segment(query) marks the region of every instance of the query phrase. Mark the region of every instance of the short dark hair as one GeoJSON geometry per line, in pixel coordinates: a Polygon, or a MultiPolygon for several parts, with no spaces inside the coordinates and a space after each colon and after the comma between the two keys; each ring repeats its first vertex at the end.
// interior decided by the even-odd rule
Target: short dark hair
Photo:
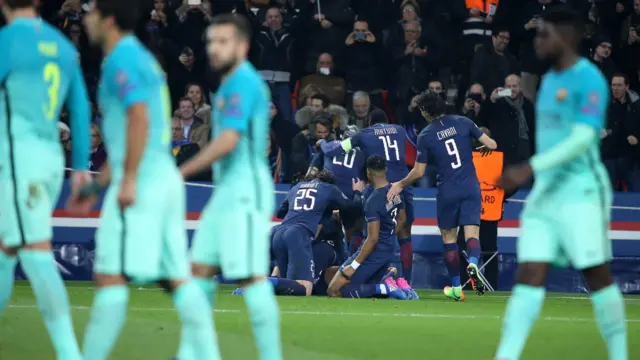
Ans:
{"type": "Polygon", "coordinates": [[[616,73],[614,73],[611,79],[613,80],[613,78],[618,77],[620,77],[624,79],[624,83],[625,85],[629,85],[629,78],[626,74],[618,72],[616,73]]]}
{"type": "Polygon", "coordinates": [[[139,13],[141,5],[138,0],[97,0],[95,5],[97,10],[98,10],[103,18],[108,17],[113,17],[116,24],[121,31],[129,32],[135,30],[138,24],[139,17],[139,13]]]}
{"type": "Polygon", "coordinates": [[[26,8],[35,7],[35,5],[34,0],[4,0],[5,4],[11,9],[19,9],[26,8]]]}
{"type": "Polygon", "coordinates": [[[369,115],[369,121],[370,125],[380,124],[384,124],[388,123],[388,118],[386,114],[383,110],[379,109],[374,109],[369,115]]]}
{"type": "Polygon", "coordinates": [[[510,34],[512,32],[507,27],[500,25],[496,25],[492,30],[492,37],[498,37],[500,33],[502,33],[506,32],[510,34]]]}
{"type": "Polygon", "coordinates": [[[544,22],[558,26],[568,26],[574,29],[578,36],[582,35],[584,31],[584,22],[581,15],[568,5],[561,4],[545,10],[541,15],[541,18],[544,22]]]}
{"type": "Polygon", "coordinates": [[[329,107],[330,103],[330,101],[326,95],[322,94],[315,94],[311,96],[311,99],[320,100],[322,101],[322,105],[325,109],[329,107]]]}
{"type": "Polygon", "coordinates": [[[185,96],[185,97],[180,98],[179,103],[180,104],[181,102],[186,101],[190,102],[193,106],[195,109],[195,104],[191,98],[185,96]]]}
{"type": "Polygon", "coordinates": [[[427,90],[420,94],[419,94],[416,102],[419,109],[426,111],[429,115],[434,116],[438,116],[444,114],[446,107],[446,103],[444,99],[437,93],[431,90],[427,90]]]}
{"type": "Polygon", "coordinates": [[[366,161],[366,168],[371,171],[378,172],[385,171],[386,169],[386,159],[379,155],[371,155],[373,156],[368,157],[366,161]]]}
{"type": "Polygon", "coordinates": [[[247,41],[251,41],[251,26],[249,21],[244,15],[234,14],[230,14],[228,13],[215,16],[211,22],[211,26],[232,25],[235,29],[239,38],[247,41]]]}

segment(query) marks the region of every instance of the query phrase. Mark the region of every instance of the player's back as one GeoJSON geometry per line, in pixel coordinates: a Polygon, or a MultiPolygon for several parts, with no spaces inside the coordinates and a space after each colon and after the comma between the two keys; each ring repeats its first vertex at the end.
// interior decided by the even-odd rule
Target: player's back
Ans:
{"type": "Polygon", "coordinates": [[[130,35],[122,39],[104,60],[99,92],[99,101],[103,116],[102,125],[106,149],[109,155],[108,159],[113,177],[118,178],[123,175],[126,156],[127,141],[128,107],[138,103],[143,103],[147,106],[148,120],[148,129],[146,146],[138,170],[138,179],[147,180],[162,179],[163,174],[176,171],[175,161],[170,154],[171,132],[170,126],[171,108],[169,93],[164,72],[154,57],[135,36],[130,35]]]}
{"type": "Polygon", "coordinates": [[[478,181],[473,160],[473,154],[472,139],[480,136],[481,132],[473,122],[464,116],[447,115],[435,120],[421,131],[418,140],[418,152],[427,151],[436,164],[437,170],[437,182],[440,189],[452,185],[468,184],[478,186],[478,181]]]}
{"type": "Polygon", "coordinates": [[[387,200],[387,194],[391,185],[389,184],[381,188],[375,189],[367,199],[365,205],[365,216],[367,222],[380,221],[379,240],[375,251],[388,252],[393,252],[397,236],[396,229],[399,211],[405,207],[402,202],[402,198],[398,196],[392,201],[387,200]]]}
{"type": "Polygon", "coordinates": [[[352,137],[352,143],[354,147],[360,147],[367,158],[373,155],[378,155],[384,157],[387,161],[387,177],[389,181],[394,182],[401,180],[408,174],[408,170],[405,159],[406,141],[406,131],[402,126],[391,124],[377,124],[365,129],[364,129],[352,137]]]}
{"type": "Polygon", "coordinates": [[[275,190],[267,158],[265,154],[270,125],[269,104],[271,97],[268,87],[254,67],[248,61],[244,61],[228,78],[224,80],[217,92],[213,105],[212,117],[212,139],[227,129],[234,129],[241,133],[238,143],[233,151],[225,157],[213,165],[214,180],[217,185],[223,187],[243,188],[245,192],[251,192],[255,194],[259,207],[271,212],[273,208],[273,194],[275,190]]]}
{"type": "MultiPolygon", "coordinates": [[[[536,173],[536,181],[534,189],[543,187],[548,190],[562,188],[571,192],[584,194],[588,192],[597,193],[596,185],[601,188],[606,188],[610,193],[610,187],[606,170],[600,160],[600,132],[605,124],[606,108],[609,96],[609,90],[605,78],[596,66],[582,57],[572,68],[559,72],[550,71],[543,78],[536,106],[536,153],[545,153],[569,137],[573,130],[573,126],[578,123],[586,124],[594,128],[597,135],[589,146],[588,150],[564,165],[536,173]]],[[[574,196],[575,200],[583,198],[574,196]]]]}
{"type": "MultiPolygon", "coordinates": [[[[353,183],[353,179],[362,178],[366,160],[363,152],[358,149],[351,149],[349,152],[332,157],[324,155],[324,162],[323,169],[333,175],[335,184],[345,196],[351,198],[353,193],[352,187],[353,183]]],[[[334,142],[339,143],[339,141],[334,142]]]]}
{"type": "Polygon", "coordinates": [[[0,43],[4,50],[4,67],[8,72],[2,86],[0,100],[2,107],[0,116],[1,122],[0,131],[2,144],[8,144],[7,129],[15,141],[28,141],[34,144],[46,144],[48,150],[60,152],[58,122],[60,113],[67,96],[73,76],[78,69],[78,53],[69,40],[54,27],[41,20],[21,18],[6,26],[0,33],[0,43]]]}
{"type": "Polygon", "coordinates": [[[339,190],[333,185],[321,181],[317,180],[301,182],[295,185],[289,192],[287,196],[287,200],[289,205],[287,214],[282,222],[282,226],[299,225],[306,227],[312,234],[315,234],[318,226],[327,208],[335,206],[335,197],[339,190]]]}

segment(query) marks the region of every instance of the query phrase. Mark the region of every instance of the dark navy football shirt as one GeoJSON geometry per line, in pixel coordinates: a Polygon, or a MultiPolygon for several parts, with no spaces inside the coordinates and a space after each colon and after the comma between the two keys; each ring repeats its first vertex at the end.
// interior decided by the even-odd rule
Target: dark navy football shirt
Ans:
{"type": "Polygon", "coordinates": [[[381,188],[375,189],[367,199],[365,205],[365,218],[367,223],[379,221],[380,227],[379,238],[376,251],[393,251],[396,240],[396,229],[399,211],[405,207],[401,197],[397,196],[393,201],[387,200],[387,194],[391,185],[389,184],[381,188]]]}
{"type": "Polygon", "coordinates": [[[478,183],[472,152],[472,140],[481,137],[483,133],[471,120],[465,117],[453,115],[447,115],[434,121],[420,132],[418,138],[416,163],[426,163],[430,153],[437,167],[438,187],[452,184],[471,183],[478,183]]]}
{"type": "MultiPolygon", "coordinates": [[[[362,179],[364,171],[366,158],[363,152],[358,149],[352,149],[347,152],[342,152],[334,156],[327,156],[321,149],[314,157],[311,166],[318,169],[322,169],[330,173],[334,176],[334,183],[342,193],[351,199],[353,192],[352,187],[353,183],[353,179],[362,179]]],[[[340,141],[332,141],[332,146],[339,146],[340,141]]]]}

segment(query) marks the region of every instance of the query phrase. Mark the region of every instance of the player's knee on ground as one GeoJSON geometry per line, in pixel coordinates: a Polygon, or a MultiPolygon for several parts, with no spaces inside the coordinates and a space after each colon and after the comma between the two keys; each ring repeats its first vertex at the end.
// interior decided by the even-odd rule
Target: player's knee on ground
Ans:
{"type": "Polygon", "coordinates": [[[546,275],[550,264],[544,263],[527,262],[519,264],[516,276],[516,283],[521,284],[537,287],[543,286],[546,279],[546,275]]]}
{"type": "Polygon", "coordinates": [[[193,277],[209,278],[219,273],[219,268],[215,267],[205,264],[201,264],[193,263],[191,267],[193,277]]]}
{"type": "Polygon", "coordinates": [[[614,283],[613,281],[610,269],[609,268],[609,263],[604,264],[600,265],[583,270],[582,272],[591,292],[595,292],[607,287],[614,283]]]}
{"type": "Polygon", "coordinates": [[[457,228],[452,228],[454,229],[440,229],[442,235],[443,241],[443,243],[448,244],[456,243],[457,241],[457,228]]]}
{"type": "Polygon", "coordinates": [[[95,273],[94,276],[94,280],[98,288],[110,286],[123,285],[127,283],[127,281],[124,276],[120,275],[111,275],[95,273]]]}
{"type": "Polygon", "coordinates": [[[298,283],[305,287],[306,294],[304,295],[307,296],[311,296],[313,288],[313,283],[309,281],[301,280],[296,280],[298,283]]]}
{"type": "Polygon", "coordinates": [[[350,282],[340,271],[336,271],[334,275],[329,284],[327,292],[329,297],[341,297],[340,290],[344,286],[350,282]]]}

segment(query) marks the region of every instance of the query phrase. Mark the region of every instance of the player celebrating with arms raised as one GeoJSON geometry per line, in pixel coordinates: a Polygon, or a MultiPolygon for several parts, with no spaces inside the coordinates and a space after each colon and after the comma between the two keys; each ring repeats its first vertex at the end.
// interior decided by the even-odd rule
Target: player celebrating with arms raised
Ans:
{"type": "MultiPolygon", "coordinates": [[[[3,239],[0,240],[0,315],[10,299],[18,256],[32,287],[58,359],[79,360],[81,356],[72,326],[67,293],[55,263],[51,245],[52,231],[50,218],[64,180],[64,154],[59,140],[58,119],[66,99],[70,110],[74,136],[73,147],[73,167],[78,170],[86,170],[88,166],[90,109],[83,76],[77,60],[77,49],[59,30],[38,18],[34,0],[5,0],[3,10],[9,24],[0,31],[0,44],[5,53],[0,61],[0,100],[3,111],[0,115],[0,215],[0,226],[3,239]]],[[[89,177],[88,173],[73,173],[73,193],[89,177]]]]}
{"type": "Polygon", "coordinates": [[[507,190],[514,189],[535,174],[535,183],[521,217],[522,232],[517,245],[518,271],[512,295],[505,312],[502,335],[496,358],[502,360],[519,360],[529,332],[540,312],[545,294],[544,282],[550,265],[565,266],[569,263],[582,272],[589,286],[597,323],[607,343],[610,360],[626,360],[628,356],[624,303],[620,290],[613,281],[608,265],[612,255],[611,243],[608,236],[612,195],[606,170],[600,160],[600,136],[605,120],[609,90],[605,79],[596,66],[588,60],[578,56],[577,51],[583,31],[581,16],[566,6],[557,6],[543,13],[536,40],[536,50],[538,57],[551,63],[552,68],[543,78],[536,103],[537,134],[536,155],[526,164],[506,170],[501,184],[507,190]]]}
{"type": "Polygon", "coordinates": [[[266,279],[270,266],[269,247],[269,236],[274,205],[274,186],[265,154],[269,129],[269,110],[270,94],[268,88],[257,71],[247,60],[250,41],[250,26],[246,17],[227,14],[215,17],[207,31],[207,51],[212,67],[222,74],[222,82],[213,102],[212,142],[190,161],[182,166],[181,171],[185,178],[213,164],[214,179],[217,186],[205,209],[194,238],[192,250],[193,274],[208,295],[213,297],[216,284],[212,277],[221,270],[226,279],[236,280],[242,286],[261,360],[282,360],[279,311],[272,284],[266,279]]]}
{"type": "Polygon", "coordinates": [[[484,283],[478,275],[478,263],[481,253],[479,238],[479,230],[481,210],[482,206],[480,188],[472,158],[472,138],[478,139],[485,147],[492,150],[497,147],[495,141],[485,134],[470,119],[460,116],[444,115],[446,103],[437,93],[428,90],[417,97],[416,102],[423,116],[429,123],[418,136],[416,164],[410,173],[403,179],[392,186],[388,194],[390,200],[408,186],[424,175],[428,156],[432,153],[437,166],[438,180],[437,211],[438,226],[443,237],[445,260],[453,286],[444,288],[444,295],[457,301],[464,301],[464,295],[460,284],[459,267],[459,253],[457,243],[458,226],[464,226],[465,237],[469,256],[469,264],[467,270],[474,289],[481,296],[484,292],[484,283]]]}

